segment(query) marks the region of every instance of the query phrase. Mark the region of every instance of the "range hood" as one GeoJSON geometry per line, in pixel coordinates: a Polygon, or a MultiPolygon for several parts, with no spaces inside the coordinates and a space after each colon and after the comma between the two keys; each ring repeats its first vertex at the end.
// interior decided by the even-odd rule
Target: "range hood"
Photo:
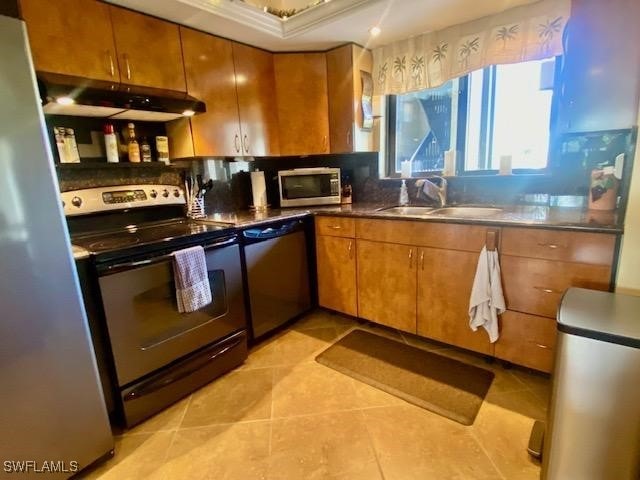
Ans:
{"type": "Polygon", "coordinates": [[[116,120],[149,121],[165,122],[207,111],[204,103],[182,92],[134,86],[118,83],[99,81],[69,76],[38,72],[37,75],[41,98],[45,114],[50,114],[110,118],[116,120]]]}

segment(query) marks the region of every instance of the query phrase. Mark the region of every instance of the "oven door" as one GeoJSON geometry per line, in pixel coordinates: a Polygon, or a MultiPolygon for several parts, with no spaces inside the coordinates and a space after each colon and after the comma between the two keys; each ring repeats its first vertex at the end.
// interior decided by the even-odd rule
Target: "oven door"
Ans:
{"type": "Polygon", "coordinates": [[[124,386],[145,375],[246,327],[240,255],[236,236],[205,245],[206,262],[212,295],[212,303],[195,312],[181,314],[177,310],[172,255],[163,255],[125,263],[113,264],[99,268],[99,282],[119,386],[124,386]]]}

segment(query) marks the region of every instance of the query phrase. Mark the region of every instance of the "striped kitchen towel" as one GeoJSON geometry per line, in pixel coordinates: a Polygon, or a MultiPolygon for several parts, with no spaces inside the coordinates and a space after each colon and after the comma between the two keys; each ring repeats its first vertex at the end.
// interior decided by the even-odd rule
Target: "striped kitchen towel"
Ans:
{"type": "Polygon", "coordinates": [[[173,253],[174,261],[174,277],[178,310],[181,314],[195,311],[211,303],[212,298],[204,250],[202,246],[196,246],[177,251],[173,253]]]}

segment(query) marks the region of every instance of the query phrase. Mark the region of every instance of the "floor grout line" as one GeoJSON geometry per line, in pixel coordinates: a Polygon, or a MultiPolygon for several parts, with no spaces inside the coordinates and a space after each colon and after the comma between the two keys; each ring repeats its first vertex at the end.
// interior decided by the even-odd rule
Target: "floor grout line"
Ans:
{"type": "Polygon", "coordinates": [[[470,428],[468,433],[476,443],[485,455],[498,474],[502,480],[507,480],[507,479],[495,462],[480,440],[476,435],[474,431],[470,428]]]}
{"type": "Polygon", "coordinates": [[[385,476],[378,454],[377,449],[368,425],[366,417],[364,413],[364,409],[360,409],[359,411],[371,446],[381,479],[385,480],[385,476]]]}

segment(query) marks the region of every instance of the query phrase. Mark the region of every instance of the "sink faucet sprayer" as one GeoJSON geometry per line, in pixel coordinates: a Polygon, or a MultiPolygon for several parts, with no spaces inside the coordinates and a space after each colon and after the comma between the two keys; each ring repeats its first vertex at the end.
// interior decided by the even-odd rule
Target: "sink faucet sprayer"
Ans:
{"type": "Polygon", "coordinates": [[[427,179],[420,179],[416,181],[416,187],[418,187],[417,196],[418,199],[422,198],[422,195],[439,202],[439,207],[445,207],[447,199],[447,180],[443,177],[434,176],[427,179]],[[431,179],[440,179],[440,184],[439,188],[431,179]]]}

